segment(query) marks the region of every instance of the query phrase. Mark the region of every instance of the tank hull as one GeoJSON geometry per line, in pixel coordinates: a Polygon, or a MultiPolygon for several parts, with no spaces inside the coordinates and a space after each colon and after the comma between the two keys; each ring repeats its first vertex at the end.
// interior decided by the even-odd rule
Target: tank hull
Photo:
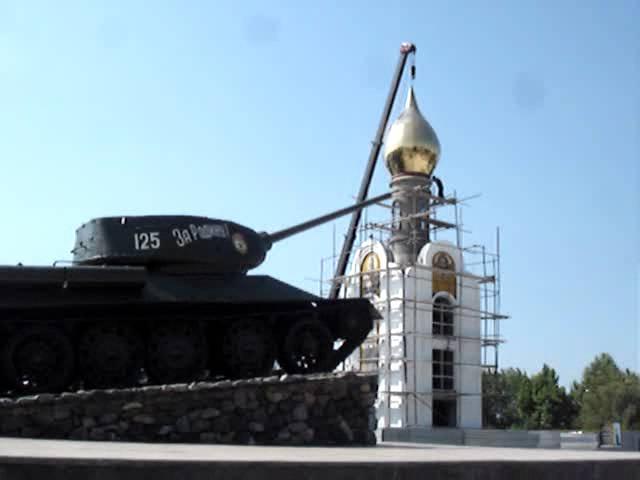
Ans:
{"type": "Polygon", "coordinates": [[[19,267],[0,267],[0,389],[9,393],[56,391],[74,388],[107,388],[138,383],[190,382],[210,376],[237,378],[269,374],[275,365],[290,373],[331,371],[362,343],[371,329],[377,313],[366,299],[327,300],[268,276],[236,274],[213,274],[203,269],[183,267],[156,269],[141,267],[92,266],[76,267],[19,267]]]}

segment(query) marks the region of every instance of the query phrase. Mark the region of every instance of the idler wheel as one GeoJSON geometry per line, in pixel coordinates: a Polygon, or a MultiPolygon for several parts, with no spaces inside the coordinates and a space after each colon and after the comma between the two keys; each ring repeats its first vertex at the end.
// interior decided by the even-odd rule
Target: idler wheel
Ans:
{"type": "Polygon", "coordinates": [[[25,328],[12,334],[9,338],[2,352],[2,371],[9,388],[17,392],[26,393],[56,392],[62,390],[70,384],[73,378],[74,370],[74,353],[72,345],[67,336],[59,329],[52,327],[34,327],[25,328]]]}
{"type": "Polygon", "coordinates": [[[225,334],[222,345],[224,373],[231,378],[246,378],[266,375],[272,370],[276,355],[275,343],[271,332],[266,329],[264,324],[249,320],[236,320],[230,325],[225,334]]]}
{"type": "Polygon", "coordinates": [[[152,325],[147,351],[146,366],[147,375],[152,383],[163,384],[198,380],[205,369],[208,351],[204,333],[199,324],[185,320],[184,323],[170,322],[152,325]]]}
{"type": "Polygon", "coordinates": [[[125,325],[117,324],[97,324],[90,327],[82,334],[78,348],[78,361],[85,388],[102,388],[131,386],[136,384],[142,367],[142,344],[133,329],[125,325]]]}
{"type": "Polygon", "coordinates": [[[303,319],[296,322],[289,328],[281,346],[278,356],[278,363],[288,373],[311,373],[325,371],[333,354],[333,341],[331,333],[324,324],[315,319],[303,319]]]}

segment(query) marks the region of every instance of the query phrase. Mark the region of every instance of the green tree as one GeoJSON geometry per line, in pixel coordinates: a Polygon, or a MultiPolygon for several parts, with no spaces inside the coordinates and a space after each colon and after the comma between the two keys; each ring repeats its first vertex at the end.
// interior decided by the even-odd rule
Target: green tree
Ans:
{"type": "Polygon", "coordinates": [[[523,382],[528,381],[527,374],[518,369],[510,368],[494,373],[484,372],[483,377],[483,414],[485,427],[506,429],[507,428],[516,428],[521,426],[521,416],[518,407],[518,393],[523,382]]]}
{"type": "Polygon", "coordinates": [[[622,371],[617,365],[611,355],[603,353],[596,357],[584,371],[581,382],[573,385],[572,394],[580,408],[579,423],[580,427],[586,430],[596,431],[613,422],[620,422],[623,429],[640,429],[640,379],[638,375],[628,370],[622,371]]]}
{"type": "Polygon", "coordinates": [[[487,373],[483,374],[483,414],[485,427],[498,428],[557,429],[581,428],[585,430],[598,431],[615,421],[620,422],[623,429],[640,429],[640,377],[635,373],[628,370],[622,371],[609,354],[604,353],[597,356],[584,371],[581,382],[573,382],[569,393],[558,384],[558,376],[554,369],[545,364],[541,371],[530,377],[520,370],[510,368],[493,374],[487,373]]]}
{"type": "Polygon", "coordinates": [[[576,403],[566,392],[564,388],[558,385],[558,377],[554,369],[544,364],[542,371],[529,378],[526,373],[518,369],[511,368],[493,374],[485,373],[483,377],[483,401],[484,423],[485,427],[504,428],[544,429],[563,428],[570,428],[577,414],[576,403]]]}
{"type": "Polygon", "coordinates": [[[533,387],[531,379],[529,377],[525,377],[519,387],[516,398],[519,417],[518,416],[518,427],[527,429],[532,428],[532,420],[535,410],[535,405],[533,393],[533,387]]]}
{"type": "Polygon", "coordinates": [[[544,363],[542,370],[531,377],[530,384],[522,386],[519,405],[526,429],[566,429],[571,427],[577,414],[577,407],[563,387],[558,385],[558,376],[554,369],[544,363]]]}

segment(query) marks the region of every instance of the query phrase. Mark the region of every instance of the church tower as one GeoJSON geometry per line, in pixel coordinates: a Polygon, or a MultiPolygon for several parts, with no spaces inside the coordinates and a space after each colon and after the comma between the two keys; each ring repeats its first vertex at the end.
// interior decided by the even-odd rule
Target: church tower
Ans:
{"type": "Polygon", "coordinates": [[[389,221],[385,223],[378,241],[373,234],[356,249],[342,292],[346,297],[368,297],[383,315],[367,340],[344,364],[347,369],[379,372],[379,395],[377,405],[378,426],[382,429],[447,427],[480,428],[482,424],[481,380],[482,376],[482,326],[481,291],[484,278],[465,270],[465,250],[455,242],[435,240],[435,232],[444,229],[457,229],[457,224],[436,218],[437,209],[455,206],[456,199],[445,196],[442,182],[433,174],[440,158],[441,148],[436,134],[419,109],[414,90],[410,87],[403,111],[389,129],[384,144],[384,155],[386,166],[391,176],[390,184],[392,195],[389,221]]]}

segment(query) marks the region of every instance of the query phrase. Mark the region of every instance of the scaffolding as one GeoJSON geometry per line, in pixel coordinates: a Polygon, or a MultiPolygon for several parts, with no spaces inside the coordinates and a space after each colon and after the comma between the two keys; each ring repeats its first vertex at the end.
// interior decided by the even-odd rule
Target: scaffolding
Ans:
{"type": "MultiPolygon", "coordinates": [[[[473,368],[494,372],[499,369],[499,346],[505,341],[500,332],[500,323],[509,317],[500,313],[500,230],[496,227],[495,250],[489,250],[483,245],[464,245],[463,236],[469,232],[464,229],[462,218],[463,208],[472,197],[460,200],[454,193],[452,197],[443,198],[430,195],[426,211],[406,217],[400,220],[419,217],[428,221],[431,241],[446,240],[460,252],[461,265],[455,271],[458,301],[451,307],[455,319],[470,319],[480,322],[479,336],[464,335],[457,326],[447,336],[437,332],[426,334],[416,329],[416,320],[421,312],[443,312],[442,308],[435,303],[435,297],[427,301],[392,294],[388,285],[383,296],[372,294],[366,295],[386,319],[390,319],[392,310],[400,309],[413,320],[413,325],[403,325],[402,332],[393,332],[390,324],[381,331],[379,319],[372,332],[360,348],[359,370],[378,371],[382,368],[387,370],[389,379],[392,362],[400,362],[405,370],[418,375],[417,365],[410,369],[404,368],[415,360],[405,354],[400,356],[392,354],[392,345],[403,342],[403,352],[411,351],[416,352],[416,342],[424,338],[436,341],[446,340],[447,345],[457,342],[459,352],[463,342],[480,344],[480,363],[469,364],[456,359],[453,366],[473,368]],[[470,288],[475,289],[479,298],[480,309],[466,306],[462,299],[470,288]],[[387,352],[381,352],[379,348],[386,348],[387,352]]],[[[320,259],[320,295],[324,293],[334,280],[339,280],[343,284],[340,293],[343,298],[350,287],[363,285],[366,276],[376,275],[388,283],[394,275],[403,275],[403,282],[414,282],[412,292],[417,293],[418,284],[426,272],[454,273],[428,265],[413,265],[412,273],[408,274],[399,266],[388,261],[377,269],[361,272],[350,265],[346,272],[359,271],[336,278],[326,275],[327,271],[335,272],[335,232],[334,228],[334,254],[320,259]]],[[[398,218],[389,220],[390,204],[380,203],[366,209],[363,213],[363,222],[358,230],[355,245],[373,245],[378,242],[384,245],[398,218]]],[[[385,391],[379,391],[380,398],[386,397],[389,406],[393,396],[410,395],[433,411],[433,407],[429,399],[458,397],[466,395],[462,392],[460,375],[456,375],[454,389],[440,391],[433,389],[423,392],[393,392],[388,384],[385,391]]],[[[425,367],[432,369],[432,360],[425,367]]],[[[418,385],[416,377],[412,385],[418,385]]],[[[457,321],[453,324],[459,326],[461,322],[457,321]]],[[[350,256],[353,264],[354,254],[350,256]]]]}

